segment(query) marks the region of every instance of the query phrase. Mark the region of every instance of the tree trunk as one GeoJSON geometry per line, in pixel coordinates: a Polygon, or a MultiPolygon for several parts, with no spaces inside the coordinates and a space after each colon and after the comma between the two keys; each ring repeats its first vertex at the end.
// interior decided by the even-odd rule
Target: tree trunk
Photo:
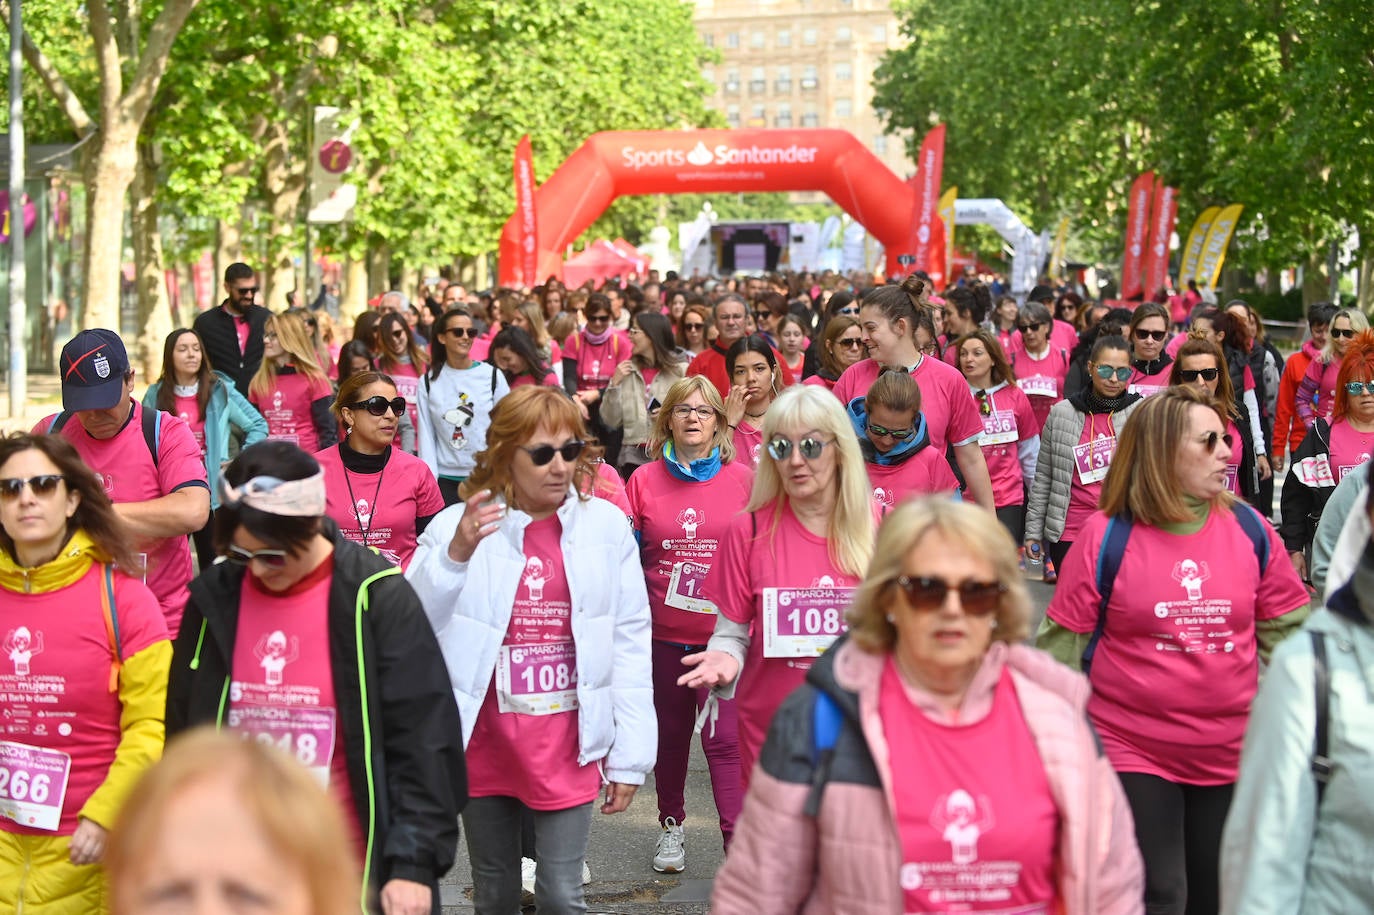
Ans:
{"type": "Polygon", "coordinates": [[[368,264],[366,259],[355,259],[350,257],[346,259],[342,284],[340,312],[344,319],[350,324],[367,308],[368,290],[368,264]]]}
{"type": "Polygon", "coordinates": [[[82,267],[86,285],[83,311],[79,323],[81,329],[101,327],[121,333],[120,317],[121,267],[123,262],[125,200],[137,166],[137,126],[118,122],[105,125],[95,139],[87,161],[84,175],[87,194],[87,238],[82,257],[82,267]]]}
{"type": "Polygon", "coordinates": [[[214,290],[211,297],[213,305],[217,305],[226,297],[223,288],[223,275],[230,264],[242,261],[242,236],[241,223],[220,220],[217,226],[214,265],[214,290]]]}
{"type": "Polygon", "coordinates": [[[1362,244],[1359,256],[1359,265],[1357,279],[1357,305],[1367,314],[1374,308],[1374,237],[1361,230],[1360,236],[1362,244]]]}
{"type": "Polygon", "coordinates": [[[132,222],[138,296],[137,325],[140,330],[137,347],[142,364],[141,376],[146,383],[160,375],[163,341],[173,328],[182,324],[180,316],[174,314],[166,282],[166,271],[158,222],[158,208],[155,197],[157,182],[156,169],[148,157],[149,151],[146,146],[139,150],[139,159],[131,189],[132,222]]]}
{"type": "Polygon", "coordinates": [[[291,156],[291,139],[285,122],[276,122],[269,131],[263,159],[263,184],[270,223],[268,238],[268,256],[264,277],[262,303],[275,312],[287,307],[286,293],[301,288],[301,296],[306,294],[297,281],[294,258],[302,252],[296,237],[298,211],[305,184],[304,159],[298,156],[293,163],[291,156]]]}
{"type": "Polygon", "coordinates": [[[367,254],[368,290],[366,298],[370,299],[385,292],[390,289],[390,247],[377,236],[372,236],[367,254]]]}
{"type": "Polygon", "coordinates": [[[1326,251],[1324,246],[1310,252],[1307,256],[1303,272],[1302,287],[1303,303],[1304,309],[1309,306],[1318,302],[1329,301],[1329,279],[1327,271],[1326,251]]]}
{"type": "Polygon", "coordinates": [[[419,269],[409,265],[403,265],[400,276],[399,284],[396,288],[407,296],[412,302],[416,301],[419,287],[420,273],[419,269]]]}
{"type": "Polygon", "coordinates": [[[1281,285],[1282,268],[1271,266],[1264,269],[1264,283],[1263,290],[1266,295],[1276,296],[1282,293],[1281,285]]]}

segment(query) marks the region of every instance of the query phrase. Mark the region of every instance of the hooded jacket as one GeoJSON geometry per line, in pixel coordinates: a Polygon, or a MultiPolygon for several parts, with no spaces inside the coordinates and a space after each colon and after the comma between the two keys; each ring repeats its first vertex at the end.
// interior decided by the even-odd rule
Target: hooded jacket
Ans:
{"type": "Polygon", "coordinates": [[[1330,425],[1323,419],[1317,418],[1298,448],[1292,455],[1290,467],[1281,491],[1280,503],[1281,519],[1279,530],[1286,548],[1290,553],[1304,550],[1313,540],[1318,522],[1337,483],[1330,462],[1330,425]]]}
{"type": "MultiPolygon", "coordinates": [[[[356,818],[365,846],[364,893],[378,891],[389,879],[404,879],[435,887],[454,861],[458,837],[458,816],[467,801],[466,773],[461,741],[462,726],[448,684],[448,673],[418,599],[397,568],[372,552],[343,539],[334,524],[326,524],[334,549],[328,612],[330,662],[350,786],[356,805],[356,818]]],[[[191,582],[191,595],[174,649],[167,701],[168,735],[202,724],[223,725],[226,716],[244,567],[218,562],[191,582]]]]}
{"type": "MultiPolygon", "coordinates": [[[[806,685],[793,692],[775,715],[725,862],[716,877],[711,908],[713,913],[816,913],[886,915],[904,911],[900,878],[902,855],[893,791],[893,779],[919,777],[919,759],[892,766],[878,706],[881,677],[887,654],[864,652],[845,635],[808,672],[806,685]],[[819,692],[827,693],[845,717],[823,782],[814,763],[813,710],[819,692]],[[816,791],[821,792],[814,817],[804,810],[816,791]]],[[[1010,668],[1020,707],[1039,752],[1060,818],[1059,841],[1054,855],[1059,910],[1067,915],[1113,915],[1143,912],[1143,865],[1135,842],[1132,816],[1117,777],[1102,752],[1086,716],[1087,680],[1032,648],[993,643],[962,704],[961,719],[970,724],[988,715],[1003,668],[1010,668]]]]}

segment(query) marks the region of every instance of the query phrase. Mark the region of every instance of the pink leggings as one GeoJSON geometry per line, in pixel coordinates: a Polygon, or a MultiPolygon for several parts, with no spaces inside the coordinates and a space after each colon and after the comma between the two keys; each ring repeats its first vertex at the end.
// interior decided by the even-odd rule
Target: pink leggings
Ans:
{"type": "MultiPolygon", "coordinates": [[[[653,640],[652,653],[654,698],[659,731],[658,756],[654,771],[660,823],[669,816],[682,825],[686,817],[684,791],[696,715],[707,699],[709,690],[677,686],[676,679],[688,669],[680,663],[683,656],[703,649],[653,640]]],[[[701,736],[724,843],[728,848],[743,799],[735,701],[721,701],[713,737],[710,721],[705,724],[701,736]]]]}

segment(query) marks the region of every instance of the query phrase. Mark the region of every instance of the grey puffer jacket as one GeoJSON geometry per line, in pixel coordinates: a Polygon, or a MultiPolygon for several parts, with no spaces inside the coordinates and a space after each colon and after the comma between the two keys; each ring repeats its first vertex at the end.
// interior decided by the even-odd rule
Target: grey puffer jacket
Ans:
{"type": "MultiPolygon", "coordinates": [[[[1027,542],[1036,541],[1059,542],[1063,535],[1075,470],[1073,448],[1079,444],[1088,414],[1084,412],[1083,391],[1052,406],[1041,433],[1041,447],[1034,481],[1026,504],[1025,538],[1027,542]]],[[[1127,420],[1141,401],[1136,399],[1110,417],[1114,432],[1118,438],[1127,420]]]]}

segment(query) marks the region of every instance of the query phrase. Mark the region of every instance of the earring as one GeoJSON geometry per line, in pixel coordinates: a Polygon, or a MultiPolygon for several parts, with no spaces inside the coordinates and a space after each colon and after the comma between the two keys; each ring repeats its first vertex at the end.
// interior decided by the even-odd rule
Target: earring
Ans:
{"type": "Polygon", "coordinates": [[[995,619],[991,621],[990,628],[995,631],[998,627],[998,621],[995,619]]]}
{"type": "Polygon", "coordinates": [[[891,623],[895,623],[895,614],[887,613],[886,618],[887,622],[891,623]]]}

